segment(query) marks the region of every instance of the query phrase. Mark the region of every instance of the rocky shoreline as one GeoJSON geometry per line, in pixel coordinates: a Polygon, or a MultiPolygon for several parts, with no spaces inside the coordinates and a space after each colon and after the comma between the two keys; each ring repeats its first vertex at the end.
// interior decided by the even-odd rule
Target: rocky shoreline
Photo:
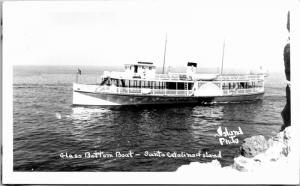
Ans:
{"type": "Polygon", "coordinates": [[[289,170],[290,166],[293,162],[292,158],[291,153],[293,153],[291,146],[293,137],[293,132],[290,126],[285,129],[269,139],[266,139],[263,135],[254,136],[244,139],[240,148],[242,154],[234,159],[234,163],[230,166],[222,167],[218,160],[213,160],[212,162],[206,163],[193,162],[188,165],[183,165],[176,170],[179,172],[183,172],[193,168],[193,171],[223,171],[248,172],[253,172],[268,171],[276,169],[282,171],[289,170]]]}

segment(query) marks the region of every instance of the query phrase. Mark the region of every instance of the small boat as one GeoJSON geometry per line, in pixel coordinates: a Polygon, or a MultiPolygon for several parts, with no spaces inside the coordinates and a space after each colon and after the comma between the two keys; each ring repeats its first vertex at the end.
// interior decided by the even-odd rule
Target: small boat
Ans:
{"type": "Polygon", "coordinates": [[[132,64],[125,64],[125,71],[121,72],[111,72],[105,71],[101,77],[101,82],[97,84],[87,84],[73,83],[73,105],[82,106],[103,106],[126,105],[148,105],[171,104],[207,104],[249,101],[263,99],[264,91],[264,74],[260,73],[256,74],[233,74],[229,75],[223,74],[200,74],[196,73],[197,69],[197,63],[191,62],[187,62],[186,73],[167,73],[157,74],[155,65],[151,62],[140,62],[132,64]]]}

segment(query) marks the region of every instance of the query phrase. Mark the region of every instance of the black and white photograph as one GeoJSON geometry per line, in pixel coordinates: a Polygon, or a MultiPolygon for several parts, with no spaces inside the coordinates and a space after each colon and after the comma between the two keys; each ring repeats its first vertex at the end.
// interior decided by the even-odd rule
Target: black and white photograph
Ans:
{"type": "Polygon", "coordinates": [[[295,68],[290,52],[291,42],[293,47],[293,38],[296,28],[292,26],[298,12],[291,7],[300,5],[299,1],[278,1],[262,0],[244,1],[228,0],[224,1],[168,0],[101,0],[93,1],[4,1],[2,5],[2,131],[3,136],[2,181],[7,184],[39,184],[144,183],[156,184],[160,183],[227,184],[233,183],[246,184],[299,184],[299,127],[294,119],[298,116],[294,111],[295,101],[293,96],[295,75],[291,67],[295,68]]]}

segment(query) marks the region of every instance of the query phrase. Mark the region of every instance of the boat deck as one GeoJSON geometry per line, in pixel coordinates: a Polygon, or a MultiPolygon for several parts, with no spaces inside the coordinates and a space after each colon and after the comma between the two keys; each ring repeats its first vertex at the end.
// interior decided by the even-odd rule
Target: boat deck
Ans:
{"type": "MultiPolygon", "coordinates": [[[[136,88],[109,86],[90,85],[80,84],[74,84],[73,86],[73,90],[77,91],[86,92],[97,93],[118,94],[122,94],[126,95],[128,94],[133,95],[164,96],[178,96],[182,97],[186,96],[189,97],[193,95],[193,90],[180,90],[160,89],[140,88],[136,88]]],[[[264,88],[260,87],[255,87],[257,88],[240,89],[232,90],[223,90],[223,95],[221,96],[240,95],[244,95],[251,94],[260,93],[264,92],[264,88]]],[[[207,97],[212,97],[208,95],[207,97]]]]}

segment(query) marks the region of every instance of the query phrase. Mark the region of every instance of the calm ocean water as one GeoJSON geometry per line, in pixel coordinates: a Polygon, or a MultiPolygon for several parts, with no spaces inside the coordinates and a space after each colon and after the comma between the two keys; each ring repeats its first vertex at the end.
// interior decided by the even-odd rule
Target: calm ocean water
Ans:
{"type": "MultiPolygon", "coordinates": [[[[243,139],[247,137],[260,134],[269,137],[278,132],[282,123],[280,113],[285,104],[285,77],[283,73],[271,73],[266,80],[266,92],[263,100],[254,102],[216,105],[208,106],[181,106],[147,107],[131,107],[111,109],[99,108],[72,107],[72,84],[75,80],[76,67],[27,67],[15,66],[14,71],[13,100],[14,162],[14,171],[174,171],[180,166],[194,161],[205,162],[211,161],[211,158],[182,158],[150,157],[140,156],[132,158],[80,158],[68,159],[59,157],[61,153],[66,154],[79,155],[88,152],[92,153],[100,151],[113,154],[117,152],[125,153],[131,151],[142,154],[146,151],[152,152],[159,151],[167,153],[177,152],[196,153],[200,150],[212,153],[222,152],[222,158],[219,159],[223,166],[231,164],[234,157],[239,156],[239,147],[243,139]],[[239,126],[244,134],[236,137],[241,141],[237,144],[221,145],[215,135],[219,126],[226,127],[230,130],[237,130],[239,126]]],[[[97,82],[100,74],[109,68],[99,67],[81,67],[83,73],[80,78],[80,82],[92,83],[97,82]]]]}

